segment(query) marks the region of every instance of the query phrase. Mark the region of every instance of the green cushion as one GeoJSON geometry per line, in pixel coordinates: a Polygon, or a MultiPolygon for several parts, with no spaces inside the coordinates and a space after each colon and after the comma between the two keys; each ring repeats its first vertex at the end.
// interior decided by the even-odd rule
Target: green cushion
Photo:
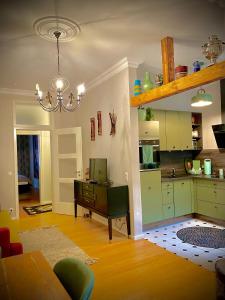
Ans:
{"type": "Polygon", "coordinates": [[[86,300],[90,299],[91,294],[94,284],[94,275],[92,270],[80,260],[72,258],[66,258],[55,264],[54,271],[57,276],[64,287],[67,291],[70,296],[73,300],[86,300]]]}

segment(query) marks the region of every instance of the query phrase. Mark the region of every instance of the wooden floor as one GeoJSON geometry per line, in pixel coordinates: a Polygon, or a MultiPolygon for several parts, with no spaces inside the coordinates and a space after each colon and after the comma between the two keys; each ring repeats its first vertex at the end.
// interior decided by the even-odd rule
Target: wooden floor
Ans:
{"type": "Polygon", "coordinates": [[[113,232],[113,240],[109,243],[108,236],[107,227],[93,220],[81,218],[74,219],[74,217],[50,213],[41,214],[22,218],[18,221],[20,230],[25,230],[48,225],[55,225],[93,258],[98,258],[98,262],[90,266],[94,272],[95,276],[95,283],[92,300],[162,300],[209,300],[216,299],[215,294],[215,273],[208,271],[145,240],[134,241],[116,232],[113,232]]]}

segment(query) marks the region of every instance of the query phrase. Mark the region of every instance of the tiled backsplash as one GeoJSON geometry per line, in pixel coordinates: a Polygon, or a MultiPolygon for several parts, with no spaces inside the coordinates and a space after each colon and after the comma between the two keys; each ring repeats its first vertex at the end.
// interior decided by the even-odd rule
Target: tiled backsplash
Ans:
{"type": "Polygon", "coordinates": [[[208,150],[203,150],[197,155],[196,159],[198,159],[201,161],[201,165],[202,165],[205,158],[207,158],[211,159],[212,163],[212,166],[213,172],[217,172],[219,168],[223,168],[225,171],[225,148],[224,150],[212,149],[206,149],[208,150]]]}
{"type": "Polygon", "coordinates": [[[203,150],[199,153],[198,154],[194,151],[161,151],[160,154],[160,167],[162,171],[162,174],[168,175],[167,174],[171,173],[172,168],[176,168],[176,174],[183,173],[185,173],[185,168],[184,163],[185,159],[197,159],[201,161],[200,165],[202,166],[204,163],[204,159],[207,158],[211,159],[212,163],[212,172],[217,173],[219,168],[223,168],[225,173],[225,149],[223,150],[213,149],[209,149],[207,150],[203,150]]]}
{"type": "Polygon", "coordinates": [[[170,151],[161,151],[160,154],[160,166],[162,173],[162,175],[166,175],[169,173],[171,173],[171,169],[174,168],[176,169],[176,174],[182,173],[181,174],[185,173],[185,164],[184,166],[185,159],[190,159],[194,158],[192,152],[193,151],[174,151],[168,152],[170,151]]]}

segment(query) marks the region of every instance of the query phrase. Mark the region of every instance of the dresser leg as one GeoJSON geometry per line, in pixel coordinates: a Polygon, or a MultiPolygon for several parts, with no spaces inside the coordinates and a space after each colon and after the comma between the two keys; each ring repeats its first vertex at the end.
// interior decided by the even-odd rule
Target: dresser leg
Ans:
{"type": "Polygon", "coordinates": [[[109,240],[112,240],[112,219],[110,218],[108,218],[108,228],[109,236],[109,240]]]}
{"type": "Polygon", "coordinates": [[[74,204],[75,216],[76,218],[77,216],[77,204],[75,200],[74,204]]]}
{"type": "Polygon", "coordinates": [[[129,212],[126,216],[127,229],[128,237],[131,233],[130,224],[130,217],[129,212]]]}

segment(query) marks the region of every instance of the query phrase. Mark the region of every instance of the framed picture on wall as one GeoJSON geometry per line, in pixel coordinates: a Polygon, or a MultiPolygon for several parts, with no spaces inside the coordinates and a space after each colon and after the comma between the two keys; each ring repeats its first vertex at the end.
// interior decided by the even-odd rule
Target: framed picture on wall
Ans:
{"type": "Polygon", "coordinates": [[[100,135],[101,137],[102,133],[102,118],[101,111],[98,111],[97,114],[98,130],[98,135],[100,135]]]}
{"type": "Polygon", "coordinates": [[[93,116],[90,120],[91,126],[91,141],[95,141],[95,119],[93,116]]]}

